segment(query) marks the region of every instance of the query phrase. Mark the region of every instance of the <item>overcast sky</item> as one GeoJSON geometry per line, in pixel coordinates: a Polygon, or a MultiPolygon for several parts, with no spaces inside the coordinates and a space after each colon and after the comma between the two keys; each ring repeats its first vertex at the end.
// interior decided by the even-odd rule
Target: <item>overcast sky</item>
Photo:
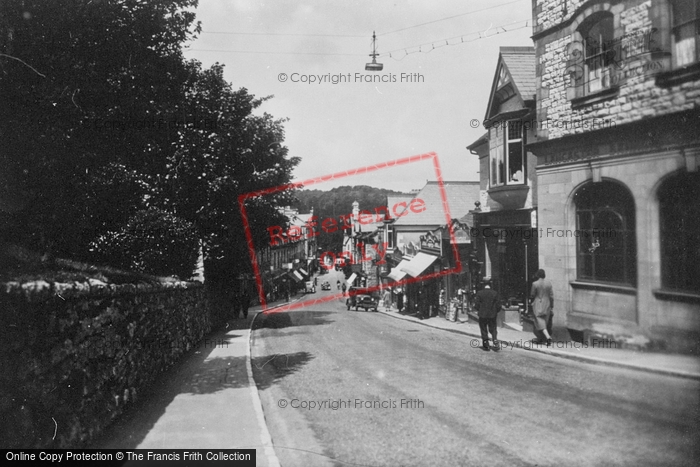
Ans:
{"type": "MultiPolygon", "coordinates": [[[[483,121],[500,46],[532,46],[531,0],[443,1],[312,0],[282,1],[237,0],[200,0],[197,16],[204,31],[189,47],[185,56],[200,60],[206,67],[216,62],[225,64],[225,75],[235,88],[245,87],[258,97],[274,95],[261,109],[278,118],[286,117],[286,143],[291,155],[302,157],[302,161],[294,173],[295,180],[300,181],[346,170],[430,152],[438,153],[444,180],[479,180],[477,158],[465,148],[485,132],[483,127],[472,128],[472,120],[483,121]],[[371,61],[371,35],[376,29],[378,62],[385,64],[381,72],[365,72],[365,64],[371,61]],[[296,82],[313,75],[329,80],[342,75],[345,81],[337,84],[296,82]],[[369,76],[381,77],[388,82],[355,82],[369,76]],[[401,82],[402,74],[414,80],[401,82]]],[[[326,190],[336,186],[364,184],[404,191],[422,187],[426,180],[437,179],[431,162],[427,161],[322,183],[311,187],[326,190]]]]}

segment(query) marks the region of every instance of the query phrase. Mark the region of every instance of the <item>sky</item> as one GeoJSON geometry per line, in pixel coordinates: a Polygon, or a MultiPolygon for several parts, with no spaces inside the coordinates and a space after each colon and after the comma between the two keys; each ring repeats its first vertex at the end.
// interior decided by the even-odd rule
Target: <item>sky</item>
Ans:
{"type": "MultiPolygon", "coordinates": [[[[225,65],[225,76],[235,89],[243,87],[258,97],[274,96],[258,109],[279,118],[285,118],[285,142],[290,154],[302,158],[293,175],[296,182],[431,152],[437,153],[443,180],[479,180],[478,158],[465,148],[484,133],[483,122],[500,46],[532,46],[531,0],[491,0],[485,1],[443,0],[432,1],[324,0],[201,0],[196,12],[203,29],[197,39],[187,44],[185,57],[200,60],[206,68],[217,62],[225,65]],[[383,71],[365,71],[365,64],[372,61],[372,33],[376,31],[377,62],[383,64],[383,71]]],[[[426,160],[345,177],[337,177],[307,187],[324,190],[343,185],[366,185],[406,192],[423,187],[426,181],[438,179],[431,159],[426,160]]]]}

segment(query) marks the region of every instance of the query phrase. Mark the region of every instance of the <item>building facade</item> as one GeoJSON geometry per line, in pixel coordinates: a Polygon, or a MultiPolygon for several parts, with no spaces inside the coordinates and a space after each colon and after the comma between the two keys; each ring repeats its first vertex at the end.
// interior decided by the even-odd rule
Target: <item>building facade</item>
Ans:
{"type": "Polygon", "coordinates": [[[538,238],[535,234],[537,225],[537,194],[536,157],[526,149],[526,144],[534,139],[537,125],[535,99],[536,88],[535,71],[535,51],[533,47],[501,47],[484,120],[487,133],[466,148],[480,160],[480,206],[472,213],[477,234],[474,239],[477,253],[482,264],[482,276],[490,277],[496,290],[507,299],[513,299],[523,302],[527,297],[532,276],[537,269],[538,238]]]}
{"type": "Polygon", "coordinates": [[[385,225],[388,248],[393,252],[387,255],[388,273],[385,277],[386,284],[390,284],[407,279],[411,281],[405,288],[406,297],[405,310],[410,313],[419,313],[424,317],[437,315],[440,303],[456,297],[458,290],[467,289],[470,283],[469,255],[471,251],[471,239],[468,235],[468,226],[457,220],[465,217],[479,196],[479,182],[459,181],[443,181],[445,199],[449,207],[449,217],[445,211],[440,186],[437,181],[428,181],[425,186],[412,197],[387,197],[387,210],[392,216],[385,225]],[[459,273],[424,279],[431,275],[440,274],[450,269],[459,273]],[[451,240],[454,236],[456,244],[452,245],[451,240]]]}
{"type": "Polygon", "coordinates": [[[694,0],[629,0],[625,1],[575,0],[533,0],[533,38],[535,42],[538,126],[535,139],[526,146],[537,158],[539,263],[555,286],[555,324],[568,326],[573,335],[602,332],[673,350],[697,352],[700,327],[700,62],[700,5],[694,0]]]}

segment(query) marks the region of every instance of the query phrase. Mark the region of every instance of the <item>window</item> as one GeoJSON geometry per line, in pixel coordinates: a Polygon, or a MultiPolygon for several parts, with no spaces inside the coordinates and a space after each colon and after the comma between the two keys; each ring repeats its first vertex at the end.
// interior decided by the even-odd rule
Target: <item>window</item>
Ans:
{"type": "Polygon", "coordinates": [[[501,123],[495,126],[493,130],[496,134],[492,141],[493,143],[490,150],[490,169],[491,187],[507,184],[525,184],[525,132],[521,121],[516,120],[501,123]]]}
{"type": "Polygon", "coordinates": [[[524,157],[525,135],[523,128],[522,122],[518,121],[509,121],[507,124],[507,130],[505,133],[505,154],[507,154],[507,173],[508,175],[507,184],[524,184],[524,157]]]}
{"type": "Polygon", "coordinates": [[[611,68],[614,62],[616,52],[614,38],[613,15],[608,12],[594,17],[582,27],[580,31],[583,37],[584,77],[584,88],[586,94],[598,92],[611,86],[611,68]]]}
{"type": "Polygon", "coordinates": [[[500,146],[492,150],[491,159],[491,167],[490,171],[491,177],[491,186],[497,186],[503,184],[504,176],[504,169],[503,152],[500,146]]]}
{"type": "Polygon", "coordinates": [[[597,183],[590,183],[581,188],[575,195],[577,230],[577,274],[579,279],[636,286],[636,249],[634,203],[632,196],[626,188],[614,182],[604,181],[597,183]]]}
{"type": "Polygon", "coordinates": [[[672,30],[673,38],[673,64],[674,68],[679,68],[694,63],[698,61],[699,48],[700,24],[699,16],[700,10],[697,0],[672,0],[672,6],[673,26],[672,30]]]}
{"type": "Polygon", "coordinates": [[[661,261],[662,288],[687,292],[700,293],[700,173],[685,173],[675,176],[663,183],[658,192],[660,221],[661,261]]]}

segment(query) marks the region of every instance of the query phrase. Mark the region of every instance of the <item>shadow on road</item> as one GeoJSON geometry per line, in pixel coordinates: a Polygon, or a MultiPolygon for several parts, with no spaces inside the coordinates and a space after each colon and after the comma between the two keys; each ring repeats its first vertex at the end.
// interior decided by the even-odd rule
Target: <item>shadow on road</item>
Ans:
{"type": "Polygon", "coordinates": [[[336,314],[332,312],[316,311],[294,311],[292,312],[278,312],[264,313],[258,316],[253,325],[253,330],[265,328],[277,329],[300,326],[324,325],[334,323],[333,319],[327,319],[327,316],[336,314]]]}
{"type": "Polygon", "coordinates": [[[259,390],[266,389],[281,379],[296,372],[309,362],[314,358],[309,352],[297,352],[296,353],[271,355],[261,357],[253,358],[251,362],[255,381],[259,390]]]}

